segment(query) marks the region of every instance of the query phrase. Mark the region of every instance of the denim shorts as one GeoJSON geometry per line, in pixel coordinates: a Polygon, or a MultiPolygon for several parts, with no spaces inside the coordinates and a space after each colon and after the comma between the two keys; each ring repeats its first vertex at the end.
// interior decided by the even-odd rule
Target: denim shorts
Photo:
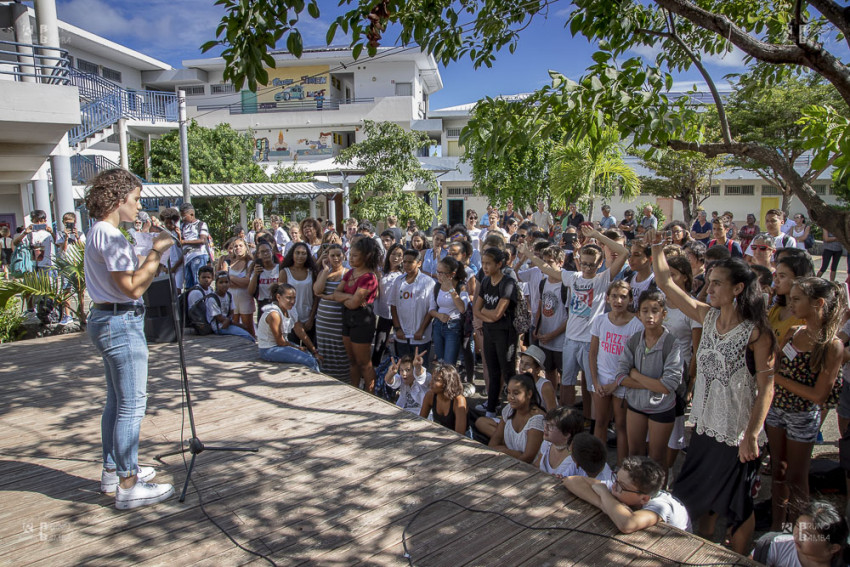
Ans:
{"type": "Polygon", "coordinates": [[[767,415],[765,422],[767,426],[785,429],[787,439],[797,442],[804,443],[815,443],[817,439],[817,435],[821,425],[820,410],[817,408],[809,411],[799,412],[794,412],[780,409],[775,407],[771,407],[767,415]]]}

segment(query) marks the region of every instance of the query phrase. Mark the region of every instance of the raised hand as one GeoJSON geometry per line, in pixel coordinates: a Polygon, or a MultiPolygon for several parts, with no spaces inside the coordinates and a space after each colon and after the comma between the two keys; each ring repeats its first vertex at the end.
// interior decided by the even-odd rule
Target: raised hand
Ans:
{"type": "Polygon", "coordinates": [[[417,346],[414,353],[413,366],[420,368],[424,365],[424,355],[428,352],[427,350],[420,353],[417,346]]]}

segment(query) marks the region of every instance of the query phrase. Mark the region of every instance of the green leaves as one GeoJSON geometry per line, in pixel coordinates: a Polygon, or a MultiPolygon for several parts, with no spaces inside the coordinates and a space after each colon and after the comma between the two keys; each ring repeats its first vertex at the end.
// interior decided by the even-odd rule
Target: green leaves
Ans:
{"type": "Polygon", "coordinates": [[[411,189],[423,190],[430,194],[432,199],[437,199],[438,184],[434,172],[423,168],[416,156],[421,149],[433,144],[426,133],[413,131],[407,132],[395,123],[365,121],[363,130],[365,139],[343,150],[336,160],[344,164],[355,164],[365,172],[350,190],[356,217],[376,222],[381,221],[388,215],[395,215],[402,219],[415,219],[419,227],[429,227],[434,217],[434,210],[411,189]]]}

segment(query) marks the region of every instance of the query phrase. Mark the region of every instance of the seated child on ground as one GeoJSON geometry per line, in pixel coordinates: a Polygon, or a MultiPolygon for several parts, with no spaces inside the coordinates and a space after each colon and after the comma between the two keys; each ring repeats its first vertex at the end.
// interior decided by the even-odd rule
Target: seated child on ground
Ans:
{"type": "Polygon", "coordinates": [[[584,430],[584,418],[581,412],[573,408],[562,406],[549,411],[544,418],[543,442],[534,463],[544,472],[563,478],[570,475],[566,474],[566,470],[574,470],[575,466],[571,456],[571,447],[574,437],[584,430]]]}
{"type": "Polygon", "coordinates": [[[632,456],[625,459],[610,483],[604,483],[596,479],[579,476],[573,476],[563,479],[564,486],[576,496],[599,508],[608,515],[622,533],[633,533],[650,527],[662,521],[674,527],[691,532],[691,523],[684,505],[667,492],[661,490],[665,477],[665,469],[647,457],[632,456]]]}
{"type": "Polygon", "coordinates": [[[413,356],[405,355],[391,365],[387,372],[386,384],[390,387],[399,391],[397,406],[419,416],[424,398],[430,387],[431,375],[424,369],[424,355],[427,351],[420,353],[417,347],[413,356]]]}
{"type": "Polygon", "coordinates": [[[822,501],[813,501],[804,512],[798,517],[792,534],[772,532],[764,535],[756,543],[752,558],[770,567],[798,567],[802,565],[827,565],[834,567],[850,564],[847,539],[850,532],[846,519],[829,503],[822,501]]]}
{"type": "Polygon", "coordinates": [[[256,342],[252,335],[233,320],[233,298],[229,291],[230,283],[228,271],[221,271],[216,276],[214,293],[205,296],[207,320],[215,334],[222,335],[233,335],[242,337],[252,342],[256,342]]]}

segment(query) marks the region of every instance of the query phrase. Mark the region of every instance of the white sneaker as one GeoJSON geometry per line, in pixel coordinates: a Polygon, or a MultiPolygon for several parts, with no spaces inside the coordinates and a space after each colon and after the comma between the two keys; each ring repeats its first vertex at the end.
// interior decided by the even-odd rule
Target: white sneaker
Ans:
{"type": "Polygon", "coordinates": [[[126,490],[118,486],[115,499],[115,505],[117,509],[130,509],[153,504],[166,500],[174,494],[174,487],[170,484],[159,484],[149,483],[140,480],[131,488],[126,490]]]}
{"type": "MultiPolygon", "coordinates": [[[[114,495],[119,483],[119,479],[116,471],[108,471],[104,469],[102,472],[100,492],[110,495],[114,495]]],[[[151,467],[140,466],[138,472],[138,480],[145,482],[152,480],[156,475],[155,468],[151,467]]]]}

